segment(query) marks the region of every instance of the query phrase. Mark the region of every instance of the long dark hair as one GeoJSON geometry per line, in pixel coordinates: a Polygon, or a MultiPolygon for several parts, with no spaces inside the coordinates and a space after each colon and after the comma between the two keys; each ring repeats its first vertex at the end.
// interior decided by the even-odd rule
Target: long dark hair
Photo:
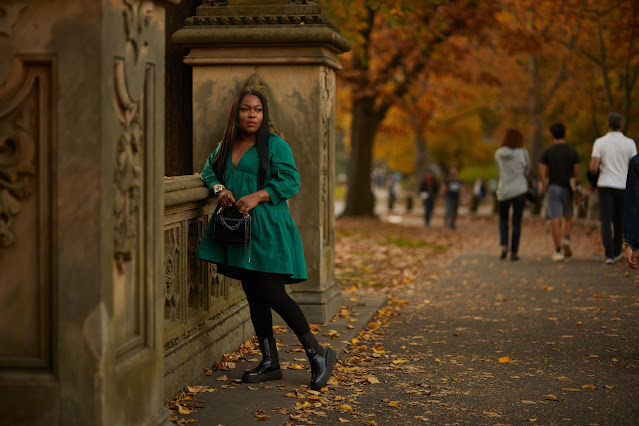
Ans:
{"type": "Polygon", "coordinates": [[[263,110],[263,120],[256,134],[256,145],[259,159],[258,176],[258,184],[260,187],[264,185],[268,166],[269,136],[269,117],[267,101],[264,95],[258,91],[250,90],[243,90],[234,98],[230,108],[221,144],[212,164],[213,169],[220,181],[224,183],[224,177],[226,161],[231,150],[234,142],[239,135],[239,106],[242,99],[248,95],[253,95],[259,98],[262,104],[263,110]]]}

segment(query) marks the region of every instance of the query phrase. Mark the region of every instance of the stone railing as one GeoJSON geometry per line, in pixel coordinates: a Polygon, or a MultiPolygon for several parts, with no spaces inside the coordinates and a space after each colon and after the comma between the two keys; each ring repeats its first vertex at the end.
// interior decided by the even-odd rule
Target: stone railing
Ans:
{"type": "Polygon", "coordinates": [[[209,193],[198,175],[164,178],[164,267],[165,271],[164,294],[165,395],[171,397],[186,384],[197,380],[205,367],[209,367],[226,352],[234,350],[253,333],[247,304],[240,283],[217,274],[215,265],[197,259],[198,246],[206,226],[216,207],[215,198],[209,198],[209,193]]]}

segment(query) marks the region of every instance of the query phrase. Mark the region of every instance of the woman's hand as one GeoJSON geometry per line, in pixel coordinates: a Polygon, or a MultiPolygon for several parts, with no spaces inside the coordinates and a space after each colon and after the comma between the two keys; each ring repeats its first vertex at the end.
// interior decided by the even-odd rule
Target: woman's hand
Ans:
{"type": "Polygon", "coordinates": [[[235,203],[235,207],[239,210],[242,215],[244,216],[258,204],[261,202],[266,202],[270,201],[270,196],[266,190],[263,189],[253,193],[245,196],[241,198],[235,203]]]}
{"type": "Polygon", "coordinates": [[[230,190],[226,189],[222,189],[217,195],[218,199],[218,203],[225,209],[234,205],[236,201],[233,194],[230,190]]]}
{"type": "Polygon", "coordinates": [[[243,217],[258,204],[261,202],[260,196],[256,193],[252,193],[241,198],[235,203],[235,206],[242,215],[243,217]]]}

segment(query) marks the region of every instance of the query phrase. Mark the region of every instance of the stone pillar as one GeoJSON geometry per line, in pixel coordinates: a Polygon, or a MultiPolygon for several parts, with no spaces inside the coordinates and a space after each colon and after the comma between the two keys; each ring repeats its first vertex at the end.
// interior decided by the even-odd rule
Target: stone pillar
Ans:
{"type": "Polygon", "coordinates": [[[9,0],[0,3],[0,242],[0,400],[4,409],[0,423],[40,425],[129,425],[166,423],[169,415],[163,404],[163,241],[162,237],[164,140],[164,6],[180,0],[70,0],[48,1],[9,0]]]}
{"type": "Polygon", "coordinates": [[[194,171],[200,172],[206,159],[221,139],[231,100],[244,87],[258,88],[265,93],[269,101],[272,126],[291,146],[301,177],[300,192],[290,200],[291,210],[302,237],[310,280],[300,285],[289,286],[292,295],[300,304],[311,322],[326,322],[337,312],[341,305],[340,292],[334,276],[334,142],[335,72],[339,67],[336,55],[350,49],[349,43],[339,35],[337,28],[324,16],[318,2],[313,0],[263,0],[258,5],[248,0],[207,0],[199,7],[194,17],[187,19],[186,26],[172,36],[174,41],[191,49],[184,62],[193,66],[193,157],[194,171]]]}

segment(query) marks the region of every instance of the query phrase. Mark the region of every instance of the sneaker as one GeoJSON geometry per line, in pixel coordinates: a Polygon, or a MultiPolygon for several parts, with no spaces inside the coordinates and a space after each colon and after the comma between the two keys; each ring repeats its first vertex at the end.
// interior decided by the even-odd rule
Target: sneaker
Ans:
{"type": "Polygon", "coordinates": [[[613,258],[614,262],[616,262],[620,260],[622,258],[623,254],[624,253],[621,253],[613,258]]]}
{"type": "Polygon", "coordinates": [[[500,257],[501,260],[506,259],[508,251],[508,250],[507,246],[502,246],[500,257]]]}
{"type": "Polygon", "coordinates": [[[605,263],[606,264],[614,264],[615,262],[614,258],[606,258],[605,263]]]}
{"type": "Polygon", "coordinates": [[[561,251],[555,251],[557,252],[553,253],[552,258],[553,261],[559,261],[564,260],[565,256],[564,255],[561,251]]]}
{"type": "Polygon", "coordinates": [[[563,252],[565,257],[569,257],[572,256],[572,252],[571,248],[570,241],[568,238],[564,238],[562,244],[563,252]]]}

